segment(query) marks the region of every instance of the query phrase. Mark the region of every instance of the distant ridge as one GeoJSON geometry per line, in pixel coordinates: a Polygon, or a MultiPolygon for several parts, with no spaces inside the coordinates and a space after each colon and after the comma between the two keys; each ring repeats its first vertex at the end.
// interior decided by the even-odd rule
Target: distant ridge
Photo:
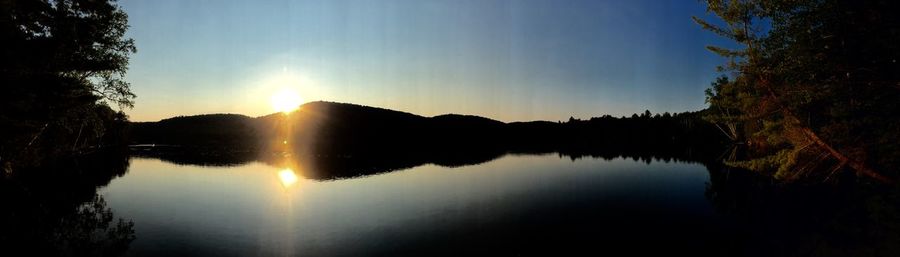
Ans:
{"type": "Polygon", "coordinates": [[[238,149],[250,151],[286,151],[304,154],[344,155],[348,156],[394,154],[416,155],[431,154],[451,155],[460,152],[527,152],[588,149],[600,145],[624,148],[641,148],[680,147],[724,142],[725,138],[710,124],[700,118],[701,112],[655,115],[647,113],[629,118],[599,117],[588,120],[571,119],[566,122],[537,121],[508,123],[474,115],[448,114],[426,117],[406,112],[354,104],[319,101],[305,104],[290,114],[277,113],[256,117],[234,114],[212,114],[174,117],[154,122],[136,122],[131,124],[130,142],[134,144],[162,144],[214,149],[238,149]]]}
{"type": "MultiPolygon", "coordinates": [[[[392,113],[393,115],[429,119],[433,119],[445,121],[461,121],[468,120],[472,122],[478,121],[485,123],[505,124],[505,122],[475,115],[459,114],[451,113],[438,115],[431,117],[423,116],[407,112],[394,110],[378,107],[374,107],[356,104],[324,101],[316,101],[303,104],[299,109],[313,109],[317,110],[332,109],[339,109],[344,112],[379,113],[392,113]]],[[[248,119],[270,119],[276,117],[284,116],[283,113],[278,112],[256,117],[241,114],[221,113],[190,115],[181,115],[162,119],[158,121],[140,121],[131,123],[154,123],[200,121],[200,122],[218,119],[225,120],[248,119]]],[[[546,122],[544,121],[526,121],[529,122],[546,122]]],[[[519,121],[510,123],[522,123],[519,121]]]]}
{"type": "Polygon", "coordinates": [[[537,121],[508,123],[474,115],[448,114],[426,117],[410,113],[353,104],[326,102],[310,102],[289,114],[277,113],[256,117],[234,114],[215,114],[173,117],[155,122],[136,122],[130,124],[130,140],[134,154],[159,158],[178,163],[208,165],[234,165],[258,160],[281,168],[289,162],[309,177],[319,179],[345,178],[391,171],[429,163],[444,166],[460,166],[480,163],[511,153],[557,153],[575,158],[586,156],[609,158],[628,156],[635,159],[668,158],[706,162],[702,158],[720,155],[727,139],[711,124],[700,119],[701,112],[655,115],[646,114],[629,118],[601,117],[584,120],[571,119],[566,122],[537,121]]]}

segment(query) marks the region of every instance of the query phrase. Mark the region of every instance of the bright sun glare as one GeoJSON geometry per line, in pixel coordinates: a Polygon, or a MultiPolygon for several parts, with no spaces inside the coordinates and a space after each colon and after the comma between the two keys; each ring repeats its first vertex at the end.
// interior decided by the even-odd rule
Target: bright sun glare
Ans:
{"type": "Polygon", "coordinates": [[[292,169],[284,169],[280,171],[279,171],[278,175],[280,179],[280,180],[284,187],[289,187],[294,184],[298,181],[298,178],[292,169]]]}
{"type": "Polygon", "coordinates": [[[271,97],[271,103],[273,107],[276,111],[281,112],[286,114],[298,109],[302,102],[301,98],[297,92],[293,90],[285,88],[278,91],[274,93],[271,97]]]}

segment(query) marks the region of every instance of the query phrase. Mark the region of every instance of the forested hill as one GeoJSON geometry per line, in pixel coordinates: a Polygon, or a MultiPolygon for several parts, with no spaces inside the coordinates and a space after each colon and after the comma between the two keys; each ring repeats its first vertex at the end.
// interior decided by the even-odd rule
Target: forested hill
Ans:
{"type": "Polygon", "coordinates": [[[728,140],[715,126],[702,120],[700,112],[652,114],[648,111],[628,117],[605,116],[582,120],[572,118],[564,122],[535,121],[506,123],[478,116],[451,114],[428,117],[398,111],[352,104],[325,102],[312,102],[289,114],[278,113],[256,118],[232,114],[216,114],[170,118],[156,122],[137,122],[131,124],[129,136],[131,144],[157,144],[207,149],[254,151],[287,151],[325,155],[351,155],[422,154],[465,152],[542,152],[561,151],[589,153],[603,147],[616,147],[618,151],[645,151],[696,148],[722,144],[728,140]]]}

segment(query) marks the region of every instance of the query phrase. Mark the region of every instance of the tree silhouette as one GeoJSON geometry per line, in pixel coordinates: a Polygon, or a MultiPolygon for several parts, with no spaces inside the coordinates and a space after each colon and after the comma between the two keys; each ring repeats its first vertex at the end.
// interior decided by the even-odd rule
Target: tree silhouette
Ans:
{"type": "Polygon", "coordinates": [[[4,45],[0,50],[0,84],[5,85],[0,98],[0,121],[4,125],[0,131],[4,139],[0,146],[0,160],[7,172],[16,166],[28,166],[44,160],[109,144],[126,119],[125,114],[108,107],[115,104],[120,109],[133,106],[134,95],[123,77],[127,69],[129,55],[136,51],[133,40],[123,37],[127,28],[127,16],[114,1],[61,0],[57,1],[0,1],[0,41],[4,45]]]}
{"type": "Polygon", "coordinates": [[[703,28],[735,41],[741,46],[738,50],[711,46],[710,50],[730,59],[720,70],[729,72],[728,76],[718,79],[707,94],[713,112],[707,118],[716,123],[735,140],[745,141],[752,146],[753,159],[738,165],[757,170],[774,171],[776,176],[787,179],[807,177],[828,178],[838,171],[848,169],[869,177],[886,182],[892,181],[900,164],[900,152],[895,142],[900,141],[900,124],[895,117],[900,111],[897,101],[900,97],[900,67],[897,63],[900,51],[896,43],[900,38],[900,19],[895,15],[900,9],[895,1],[774,1],[742,0],[738,1],[708,0],[708,11],[715,14],[724,21],[724,27],[694,18],[703,28]]]}

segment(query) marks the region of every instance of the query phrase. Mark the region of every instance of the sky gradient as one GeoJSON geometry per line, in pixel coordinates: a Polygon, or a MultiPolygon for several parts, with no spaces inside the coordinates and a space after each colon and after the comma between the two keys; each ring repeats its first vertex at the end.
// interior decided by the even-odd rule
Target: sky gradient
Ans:
{"type": "Polygon", "coordinates": [[[584,1],[501,1],[479,0],[438,1],[419,0],[399,1],[230,1],[124,0],[120,3],[129,16],[129,37],[134,38],[139,52],[132,56],[127,78],[137,96],[135,107],[126,111],[134,121],[153,121],[174,116],[210,113],[235,113],[258,116],[275,112],[269,102],[272,94],[285,88],[297,91],[305,101],[320,100],[355,103],[410,112],[427,116],[449,113],[474,114],[504,121],[535,120],[565,120],[570,116],[586,118],[607,114],[622,116],[648,109],[655,113],[697,110],[705,108],[703,92],[716,75],[715,67],[725,61],[703,48],[708,44],[727,45],[722,39],[701,29],[689,19],[692,15],[707,17],[704,4],[694,0],[584,1]]]}

